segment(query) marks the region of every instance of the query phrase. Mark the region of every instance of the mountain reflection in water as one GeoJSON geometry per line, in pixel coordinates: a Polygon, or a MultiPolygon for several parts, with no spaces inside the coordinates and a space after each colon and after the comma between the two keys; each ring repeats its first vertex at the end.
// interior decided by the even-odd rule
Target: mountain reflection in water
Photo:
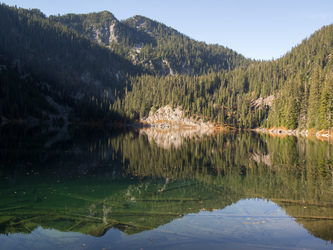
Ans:
{"type": "Polygon", "coordinates": [[[74,241],[84,235],[97,246],[110,234],[117,238],[118,232],[122,232],[122,238],[127,240],[117,245],[125,247],[125,242],[144,245],[142,237],[159,237],[159,247],[170,248],[183,243],[188,247],[201,241],[208,244],[200,235],[205,235],[206,240],[210,239],[212,244],[230,246],[236,246],[237,236],[247,247],[269,246],[292,247],[332,247],[333,233],[333,214],[332,147],[325,142],[293,137],[278,138],[250,133],[232,134],[225,133],[193,138],[182,138],[182,144],[175,147],[161,147],[142,133],[91,129],[82,127],[65,129],[15,126],[2,126],[0,130],[0,139],[3,146],[0,150],[0,180],[0,248],[21,248],[20,241],[11,240],[20,236],[26,243],[29,237],[46,234],[43,230],[49,228],[74,241]],[[283,246],[279,241],[288,227],[298,230],[283,246]],[[298,232],[300,236],[304,227],[314,238],[296,239],[298,232]],[[225,240],[214,242],[213,238],[218,236],[225,240]],[[324,243],[319,242],[315,237],[322,239],[324,243]],[[98,244],[95,239],[101,239],[98,244]]]}

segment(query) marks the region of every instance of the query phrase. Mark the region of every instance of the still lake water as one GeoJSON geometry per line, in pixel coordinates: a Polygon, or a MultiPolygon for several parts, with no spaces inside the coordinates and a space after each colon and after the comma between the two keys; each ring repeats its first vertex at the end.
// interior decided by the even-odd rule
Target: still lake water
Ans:
{"type": "Polygon", "coordinates": [[[333,169],[332,165],[333,145],[312,138],[276,137],[251,133],[226,133],[205,135],[186,132],[149,130],[139,131],[113,131],[109,129],[94,129],[83,127],[57,128],[45,127],[1,126],[0,134],[0,249],[222,249],[333,249],[333,169]]]}

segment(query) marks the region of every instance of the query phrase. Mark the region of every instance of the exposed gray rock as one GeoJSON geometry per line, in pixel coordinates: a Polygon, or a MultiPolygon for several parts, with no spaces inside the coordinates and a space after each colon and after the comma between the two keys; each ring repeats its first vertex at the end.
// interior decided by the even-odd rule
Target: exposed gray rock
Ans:
{"type": "Polygon", "coordinates": [[[198,120],[191,118],[184,117],[184,112],[180,106],[173,109],[170,105],[160,108],[154,112],[151,110],[147,118],[143,117],[140,121],[147,126],[155,128],[163,129],[176,128],[188,129],[192,129],[196,130],[201,129],[209,130],[214,128],[214,124],[208,122],[204,122],[201,118],[198,120]]]}
{"type": "Polygon", "coordinates": [[[253,102],[253,106],[255,106],[257,108],[264,106],[268,106],[271,107],[273,103],[274,97],[275,99],[274,95],[271,95],[265,98],[263,98],[261,97],[254,101],[253,102]]]}

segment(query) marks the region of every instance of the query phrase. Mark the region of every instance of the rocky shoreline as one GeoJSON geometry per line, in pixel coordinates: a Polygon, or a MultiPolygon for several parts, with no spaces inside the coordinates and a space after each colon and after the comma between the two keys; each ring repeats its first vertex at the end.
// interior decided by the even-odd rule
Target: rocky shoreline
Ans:
{"type": "MultiPolygon", "coordinates": [[[[324,130],[319,131],[315,131],[315,130],[312,132],[308,130],[299,130],[297,129],[293,130],[289,129],[289,130],[281,128],[274,128],[270,129],[264,128],[256,128],[251,131],[253,131],[261,133],[267,133],[277,135],[282,135],[299,136],[304,136],[306,137],[312,135],[318,137],[330,138],[330,135],[328,131],[322,131],[324,130]]],[[[331,136],[332,138],[332,133],[331,136]]]]}
{"type": "Polygon", "coordinates": [[[160,108],[154,112],[153,110],[150,111],[148,117],[144,117],[140,119],[140,123],[143,124],[143,127],[153,128],[160,129],[171,129],[169,128],[178,129],[201,130],[214,130],[214,123],[206,122],[201,118],[196,119],[192,118],[188,118],[184,116],[184,112],[181,107],[172,108],[170,105],[168,105],[160,108]]]}
{"type": "MultiPolygon", "coordinates": [[[[184,112],[180,106],[173,108],[169,105],[168,105],[157,110],[152,109],[149,113],[148,117],[144,117],[140,119],[140,126],[142,127],[163,130],[177,129],[188,130],[200,131],[206,133],[208,131],[212,131],[216,128],[213,123],[204,121],[202,117],[189,117],[191,118],[186,117],[184,112]]],[[[311,136],[315,136],[320,139],[333,139],[332,134],[327,130],[323,130],[317,131],[313,129],[309,130],[292,129],[278,128],[256,128],[250,130],[260,133],[266,133],[274,135],[278,135],[285,136],[283,135],[294,136],[301,136],[306,137],[311,136]]]]}

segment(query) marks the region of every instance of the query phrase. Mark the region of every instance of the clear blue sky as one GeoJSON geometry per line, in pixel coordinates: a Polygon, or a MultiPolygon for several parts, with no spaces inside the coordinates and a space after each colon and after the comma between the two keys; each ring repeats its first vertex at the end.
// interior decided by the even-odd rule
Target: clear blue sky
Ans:
{"type": "Polygon", "coordinates": [[[333,24],[333,0],[205,0],[168,0],[164,1],[156,0],[60,0],[53,1],[48,0],[0,0],[4,3],[11,6],[15,5],[25,8],[38,8],[48,16],[53,15],[71,13],[88,13],[106,10],[111,12],[120,20],[126,19],[135,15],[142,15],[170,26],[196,40],[226,46],[242,54],[246,57],[257,59],[266,59],[279,58],[301,42],[304,38],[308,37],[323,26],[333,24]]]}

